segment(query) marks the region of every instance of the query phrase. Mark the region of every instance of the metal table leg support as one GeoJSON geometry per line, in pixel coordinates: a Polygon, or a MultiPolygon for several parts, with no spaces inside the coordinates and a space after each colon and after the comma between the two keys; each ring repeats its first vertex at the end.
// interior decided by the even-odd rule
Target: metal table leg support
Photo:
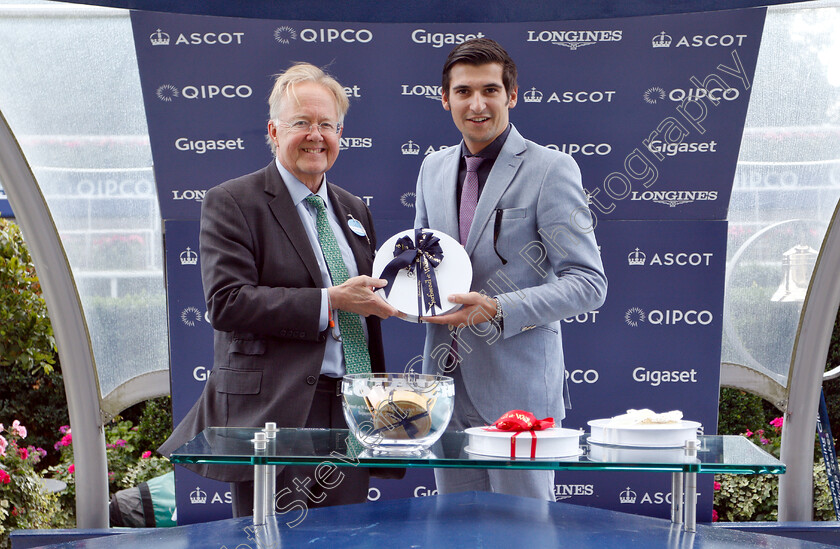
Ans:
{"type": "MultiPolygon", "coordinates": [[[[254,495],[253,524],[256,526],[264,525],[266,521],[266,494],[268,490],[266,484],[266,470],[268,466],[261,464],[254,464],[254,495]]],[[[265,455],[266,447],[266,432],[256,432],[253,441],[255,448],[255,456],[265,455]]]]}
{"type": "MultiPolygon", "coordinates": [[[[697,492],[697,472],[685,473],[685,521],[684,528],[686,532],[696,532],[696,514],[697,492]]],[[[686,453],[687,457],[694,458],[697,454],[697,440],[688,440],[686,444],[686,453]]]]}
{"type": "Polygon", "coordinates": [[[680,472],[672,473],[672,485],[671,496],[672,500],[671,517],[671,522],[675,524],[683,524],[683,503],[684,499],[683,488],[683,479],[684,473],[680,472]]]}

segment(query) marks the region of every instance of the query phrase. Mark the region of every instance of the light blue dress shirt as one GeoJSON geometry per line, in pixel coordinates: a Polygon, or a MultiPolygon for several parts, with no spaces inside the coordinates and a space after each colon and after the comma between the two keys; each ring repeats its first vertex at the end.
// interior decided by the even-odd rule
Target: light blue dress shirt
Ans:
{"type": "MultiPolygon", "coordinates": [[[[328,288],[333,285],[317,234],[317,210],[304,200],[313,192],[275,159],[275,164],[288,190],[305,230],[319,266],[324,287],[321,293],[321,305],[319,327],[320,332],[327,329],[329,316],[328,305],[328,288]]],[[[324,176],[320,188],[316,194],[324,200],[329,223],[334,234],[350,279],[359,274],[354,256],[326,192],[326,177],[324,176]]],[[[333,316],[336,325],[332,331],[332,335],[327,338],[324,358],[320,374],[340,378],[346,373],[342,345],[338,338],[340,334],[337,322],[337,314],[333,310],[333,316]]],[[[368,337],[366,324],[363,320],[362,324],[366,339],[368,337]]]]}

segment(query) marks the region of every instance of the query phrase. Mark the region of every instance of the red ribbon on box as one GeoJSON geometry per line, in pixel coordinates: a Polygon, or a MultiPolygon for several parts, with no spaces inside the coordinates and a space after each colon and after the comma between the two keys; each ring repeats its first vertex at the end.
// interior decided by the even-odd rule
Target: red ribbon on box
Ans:
{"type": "Polygon", "coordinates": [[[516,454],[516,437],[523,432],[529,432],[531,436],[531,447],[530,456],[533,460],[536,456],[537,438],[536,431],[547,429],[555,426],[554,418],[537,419],[532,413],[521,410],[511,410],[503,415],[493,423],[493,427],[488,427],[484,430],[491,431],[496,431],[517,432],[511,437],[510,458],[515,460],[516,454]]]}

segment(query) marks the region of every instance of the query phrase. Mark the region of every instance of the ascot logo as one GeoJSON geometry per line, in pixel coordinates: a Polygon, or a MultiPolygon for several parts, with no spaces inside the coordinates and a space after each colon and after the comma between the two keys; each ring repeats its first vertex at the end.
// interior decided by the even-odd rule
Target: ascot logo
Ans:
{"type": "Polygon", "coordinates": [[[628,487],[627,486],[626,490],[621,492],[620,495],[619,500],[621,504],[635,504],[637,498],[637,494],[628,487]]]}
{"type": "Polygon", "coordinates": [[[251,87],[247,85],[234,85],[230,84],[220,85],[213,85],[185,86],[180,90],[172,84],[163,84],[156,91],[156,96],[161,100],[165,102],[170,102],[175,98],[181,96],[186,99],[212,99],[217,97],[230,98],[247,98],[251,96],[253,92],[251,87]]]}
{"type": "Polygon", "coordinates": [[[196,307],[190,306],[183,310],[180,316],[182,322],[186,325],[191,327],[195,326],[196,323],[201,322],[202,316],[201,312],[196,307]]]}
{"type": "Polygon", "coordinates": [[[730,35],[732,34],[722,35],[711,34],[709,35],[694,35],[690,37],[684,35],[680,38],[675,46],[676,48],[683,47],[716,47],[720,46],[725,47],[735,46],[738,47],[742,46],[744,40],[749,35],[743,34],[730,35]]]}
{"type": "MultiPolygon", "coordinates": [[[[206,33],[199,33],[179,34],[175,41],[175,45],[230,45],[232,44],[241,45],[245,32],[208,32],[206,33]]],[[[170,43],[170,35],[158,28],[157,31],[150,36],[150,41],[153,46],[168,46],[170,43]]]]}
{"type": "Polygon", "coordinates": [[[291,41],[297,39],[297,31],[291,27],[287,26],[282,26],[275,29],[273,35],[275,40],[279,43],[286,45],[290,44],[291,41]]]}
{"type": "Polygon", "coordinates": [[[568,323],[582,323],[580,324],[590,323],[595,324],[597,316],[600,312],[599,310],[595,310],[584,313],[579,314],[573,317],[570,317],[563,319],[563,322],[568,323]]]}
{"type": "Polygon", "coordinates": [[[652,40],[652,48],[669,48],[672,42],[672,37],[668,35],[663,31],[658,35],[654,36],[652,40]]]}
{"type": "Polygon", "coordinates": [[[616,42],[622,40],[622,30],[581,30],[559,31],[544,30],[540,31],[534,30],[528,30],[527,42],[546,42],[554,45],[566,47],[571,51],[575,51],[581,47],[596,44],[599,42],[616,42]]]}
{"type": "Polygon", "coordinates": [[[628,255],[628,265],[633,266],[644,266],[646,261],[646,254],[640,251],[638,247],[632,252],[628,255]]]}
{"type": "Polygon", "coordinates": [[[157,31],[150,36],[150,41],[153,46],[167,46],[170,42],[170,38],[169,34],[165,33],[161,29],[157,29],[157,31]]]}
{"type": "Polygon", "coordinates": [[[524,101],[527,103],[538,103],[542,102],[544,94],[540,91],[533,87],[532,87],[530,91],[525,92],[523,95],[524,101]]]}
{"type": "Polygon", "coordinates": [[[663,204],[673,208],[679,205],[691,203],[695,201],[717,201],[717,191],[646,191],[640,192],[631,190],[630,199],[634,201],[644,201],[663,204]]]}
{"type": "Polygon", "coordinates": [[[403,84],[402,87],[401,95],[408,96],[421,96],[431,100],[440,101],[442,100],[442,86],[436,85],[407,85],[403,84]]]}
{"type": "Polygon", "coordinates": [[[401,153],[404,155],[419,155],[420,147],[411,140],[401,146],[401,153]]]}
{"type": "Polygon", "coordinates": [[[605,91],[566,91],[561,93],[553,92],[546,101],[548,103],[554,102],[561,103],[590,103],[611,102],[616,92],[613,90],[605,91]]]}
{"type": "Polygon", "coordinates": [[[342,137],[339,141],[339,150],[343,151],[349,148],[372,148],[372,138],[348,137],[349,138],[342,137]]]}
{"type": "Polygon", "coordinates": [[[198,255],[196,252],[192,251],[190,247],[188,247],[179,255],[180,262],[182,266],[193,266],[197,264],[198,260],[198,255]]]}
{"type": "Polygon", "coordinates": [[[205,504],[207,499],[207,493],[199,488],[198,486],[195,490],[190,493],[190,504],[205,504]]]}

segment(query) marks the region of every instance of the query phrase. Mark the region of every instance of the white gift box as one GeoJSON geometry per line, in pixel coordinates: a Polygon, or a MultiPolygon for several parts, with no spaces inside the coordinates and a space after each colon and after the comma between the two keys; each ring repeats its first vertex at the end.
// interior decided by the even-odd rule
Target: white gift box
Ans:
{"type": "MultiPolygon", "coordinates": [[[[440,315],[457,310],[461,305],[448,302],[448,296],[457,293],[469,293],[472,279],[472,268],[469,257],[461,244],[453,238],[442,232],[429,229],[421,229],[422,233],[436,237],[443,257],[439,264],[434,268],[437,290],[434,302],[430,306],[428,298],[424,303],[422,295],[428,292],[428,285],[417,274],[418,270],[413,266],[400,269],[392,285],[376,290],[388,303],[406,315],[405,321],[419,322],[419,317],[426,316],[440,315]]],[[[387,239],[377,252],[373,265],[372,274],[373,278],[380,278],[388,265],[395,257],[395,249],[399,240],[407,236],[416,249],[416,229],[410,229],[399,233],[387,239]]]]}
{"type": "Polygon", "coordinates": [[[469,453],[485,456],[504,457],[512,459],[530,459],[533,454],[533,459],[559,458],[577,456],[581,454],[580,443],[581,430],[554,427],[537,431],[501,431],[484,427],[475,427],[464,430],[468,435],[468,446],[464,449],[469,453]],[[516,438],[512,440],[515,434],[516,438]]]}
{"type": "Polygon", "coordinates": [[[684,447],[687,440],[697,440],[697,431],[702,426],[699,422],[682,420],[673,423],[623,425],[614,425],[611,418],[588,421],[591,431],[590,443],[637,447],[662,448],[684,447]]]}

